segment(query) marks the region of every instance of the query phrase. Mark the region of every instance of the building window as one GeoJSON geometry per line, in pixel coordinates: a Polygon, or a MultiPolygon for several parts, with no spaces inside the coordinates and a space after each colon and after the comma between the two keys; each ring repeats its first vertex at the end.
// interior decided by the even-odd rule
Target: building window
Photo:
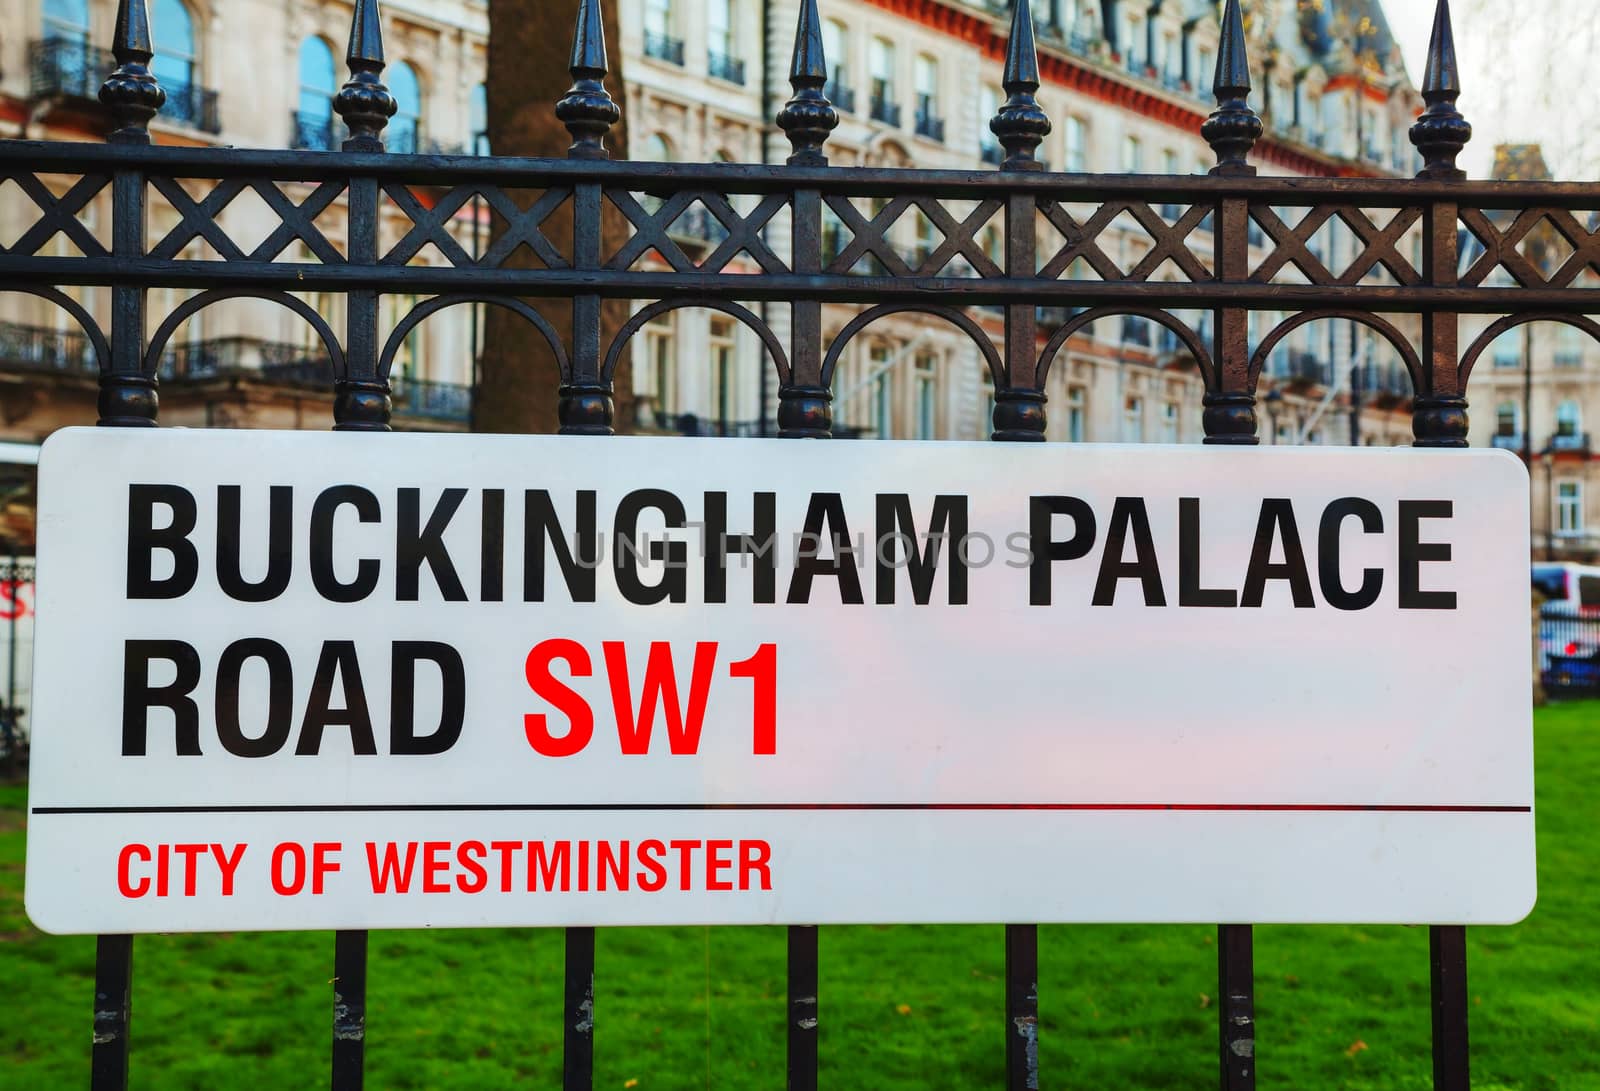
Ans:
{"type": "Polygon", "coordinates": [[[1167,401],[1163,406],[1161,425],[1161,443],[1175,444],[1179,442],[1179,407],[1177,403],[1167,401]]]}
{"type": "Polygon", "coordinates": [[[1564,440],[1573,440],[1581,435],[1581,407],[1576,399],[1565,399],[1558,405],[1556,417],[1556,438],[1564,440]]]}
{"type": "Polygon", "coordinates": [[[646,56],[681,66],[683,62],[683,41],[675,36],[675,21],[672,0],[645,0],[644,17],[644,52],[646,56]]]}
{"type": "Polygon", "coordinates": [[[738,84],[744,84],[744,61],[738,57],[737,38],[737,11],[733,0],[709,0],[707,15],[708,19],[708,72],[710,76],[738,84]]]}
{"type": "Polygon", "coordinates": [[[729,433],[736,405],[736,373],[734,367],[735,339],[732,320],[713,319],[710,324],[710,410],[714,417],[717,434],[725,435],[729,433]]]}
{"type": "Polygon", "coordinates": [[[1072,172],[1087,172],[1087,144],[1088,140],[1087,123],[1079,117],[1069,116],[1066,121],[1065,136],[1065,170],[1072,172]]]}
{"type": "Polygon", "coordinates": [[[1138,173],[1142,170],[1142,144],[1138,137],[1132,135],[1125,137],[1122,152],[1122,171],[1129,174],[1138,173]]]}
{"type": "Polygon", "coordinates": [[[334,148],[332,99],[337,89],[333,52],[325,41],[318,37],[310,37],[303,42],[299,54],[299,91],[292,148],[330,151],[334,148]]]}
{"type": "Polygon", "coordinates": [[[390,150],[402,153],[417,153],[423,150],[421,139],[421,93],[420,82],[414,69],[407,62],[398,62],[387,69],[384,78],[396,103],[396,111],[386,127],[385,143],[390,150]]]}
{"type": "Polygon", "coordinates": [[[1565,535],[1580,534],[1584,531],[1582,482],[1575,480],[1561,480],[1556,483],[1556,510],[1555,515],[1556,533],[1565,535]]]}
{"type": "Polygon", "coordinates": [[[892,392],[891,354],[888,345],[873,345],[869,353],[868,403],[867,421],[877,438],[884,439],[892,438],[892,392]]]}
{"type": "Polygon", "coordinates": [[[894,79],[895,59],[894,46],[887,40],[875,37],[870,41],[869,54],[871,109],[871,118],[893,125],[899,125],[899,110],[894,79]]]}
{"type": "Polygon", "coordinates": [[[990,122],[996,115],[1001,101],[999,92],[991,86],[985,86],[980,89],[978,125],[980,157],[986,164],[999,165],[1002,161],[1004,153],[1000,144],[990,128],[990,122]]]}
{"type": "Polygon", "coordinates": [[[1085,438],[1085,390],[1081,387],[1071,387],[1068,392],[1068,431],[1067,439],[1071,442],[1083,442],[1085,438]]]}
{"type": "Polygon", "coordinates": [[[672,314],[657,317],[645,326],[647,394],[653,402],[657,427],[671,428],[677,408],[676,392],[675,333],[672,314]]]}
{"type": "Polygon", "coordinates": [[[1521,435],[1520,418],[1520,407],[1517,403],[1510,401],[1504,401],[1498,404],[1496,411],[1496,435],[1500,437],[1516,437],[1521,435]]]}
{"type": "Polygon", "coordinates": [[[944,123],[940,115],[938,96],[938,66],[936,60],[926,55],[917,55],[914,64],[914,77],[916,93],[916,133],[941,142],[944,138],[944,123]]]}
{"type": "Polygon", "coordinates": [[[1493,343],[1492,349],[1494,366],[1505,368],[1521,367],[1522,357],[1522,332],[1513,330],[1500,335],[1493,343]]]}
{"type": "Polygon", "coordinates": [[[825,88],[825,94],[833,105],[842,111],[853,112],[855,108],[854,96],[849,75],[848,39],[844,25],[834,20],[826,20],[823,25],[824,50],[830,72],[830,81],[825,88]]]}
{"type": "Polygon", "coordinates": [[[1138,397],[1130,396],[1125,399],[1123,419],[1123,442],[1141,442],[1143,438],[1143,400],[1138,397]]]}
{"type": "Polygon", "coordinates": [[[916,439],[932,439],[936,437],[938,408],[937,395],[937,358],[931,354],[921,354],[916,359],[914,367],[916,410],[916,439]]]}
{"type": "Polygon", "coordinates": [[[89,21],[87,0],[45,0],[43,7],[44,35],[46,40],[74,43],[86,43],[88,39],[88,27],[89,21]]]}
{"type": "Polygon", "coordinates": [[[1556,337],[1554,353],[1554,364],[1560,367],[1576,367],[1582,364],[1581,332],[1571,326],[1561,325],[1556,328],[1556,337]]]}
{"type": "Polygon", "coordinates": [[[488,132],[486,90],[485,84],[479,83],[472,88],[469,97],[469,125],[471,132],[471,155],[490,155],[488,132]]]}
{"type": "MultiPolygon", "coordinates": [[[[192,97],[192,89],[199,82],[196,78],[196,63],[197,59],[193,16],[183,0],[157,0],[152,28],[155,50],[150,69],[168,95],[169,103],[177,99],[192,97]]],[[[161,116],[167,118],[172,112],[164,106],[161,116]]],[[[175,103],[181,108],[184,103],[175,103]]]]}

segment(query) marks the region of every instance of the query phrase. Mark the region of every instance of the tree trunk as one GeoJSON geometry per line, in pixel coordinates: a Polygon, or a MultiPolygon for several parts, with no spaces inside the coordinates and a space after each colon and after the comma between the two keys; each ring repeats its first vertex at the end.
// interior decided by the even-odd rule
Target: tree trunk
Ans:
{"type": "MultiPolygon", "coordinates": [[[[572,138],[555,116],[554,106],[571,84],[568,66],[578,0],[488,0],[490,26],[487,83],[487,119],[490,149],[495,156],[565,157],[572,138]]],[[[484,341],[475,409],[475,429],[482,432],[549,433],[557,430],[557,390],[561,380],[556,361],[541,335],[521,317],[501,307],[485,307],[484,341]]],[[[625,109],[620,60],[620,41],[615,0],[601,0],[611,70],[605,81],[608,92],[623,110],[623,121],[613,128],[605,143],[615,159],[625,157],[625,109]]],[[[570,200],[544,220],[541,230],[554,248],[571,258],[573,221],[570,200]]],[[[552,325],[570,351],[572,341],[571,301],[555,297],[528,300],[552,325]]],[[[631,374],[625,353],[615,376],[618,426],[631,422],[631,374]]],[[[602,309],[602,355],[629,314],[628,301],[608,301],[602,309]]],[[[601,254],[613,253],[627,239],[627,222],[608,205],[601,254]]],[[[506,259],[506,266],[543,267],[527,246],[520,247],[506,259]]],[[[526,189],[506,193],[521,208],[527,207],[542,194],[526,189]]],[[[504,219],[494,213],[490,227],[491,246],[507,228],[504,219]]]]}

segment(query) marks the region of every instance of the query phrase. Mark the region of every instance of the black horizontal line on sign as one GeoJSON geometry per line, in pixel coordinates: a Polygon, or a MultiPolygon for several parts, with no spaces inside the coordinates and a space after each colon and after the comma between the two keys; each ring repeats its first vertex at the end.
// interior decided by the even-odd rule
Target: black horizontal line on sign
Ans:
{"type": "Polygon", "coordinates": [[[41,806],[30,809],[36,815],[89,814],[216,814],[366,812],[548,812],[875,811],[1063,811],[1324,812],[1439,813],[1531,813],[1531,806],[1482,804],[1171,803],[1067,802],[1050,803],[924,802],[853,803],[849,802],[728,803],[439,803],[383,804],[376,803],[129,806],[41,806]]]}

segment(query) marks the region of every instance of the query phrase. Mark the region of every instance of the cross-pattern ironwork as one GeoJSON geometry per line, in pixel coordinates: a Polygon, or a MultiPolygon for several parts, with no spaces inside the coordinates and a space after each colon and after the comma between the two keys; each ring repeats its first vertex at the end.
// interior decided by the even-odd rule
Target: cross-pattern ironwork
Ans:
{"type": "MultiPolygon", "coordinates": [[[[605,140],[621,115],[604,87],[608,65],[598,0],[580,0],[570,65],[574,84],[554,110],[574,139],[565,160],[384,154],[383,129],[397,107],[386,87],[377,0],[356,0],[347,59],[351,75],[332,103],[348,134],[338,154],[151,147],[148,126],[166,100],[153,74],[147,0],[119,0],[112,73],[99,92],[110,118],[109,146],[0,141],[0,181],[13,180],[39,215],[0,256],[0,288],[44,297],[80,323],[99,370],[101,424],[152,427],[158,420],[157,382],[168,340],[185,318],[221,300],[246,296],[279,302],[314,326],[333,372],[335,429],[385,431],[391,411],[390,366],[405,336],[428,315],[461,303],[486,303],[516,312],[545,338],[560,366],[559,416],[564,434],[610,434],[613,374],[630,337],[649,319],[681,306],[713,307],[753,329],[779,379],[779,434],[799,438],[830,436],[832,369],[847,341],[881,317],[910,311],[942,320],[972,338],[995,383],[994,440],[1043,440],[1046,375],[1065,340],[1095,320],[1129,315],[1159,324],[1190,353],[1204,381],[1206,443],[1256,444],[1255,385],[1267,356],[1296,327],[1335,317],[1368,325],[1396,348],[1411,382],[1416,444],[1454,448],[1466,445],[1466,379],[1476,358],[1498,333],[1529,320],[1560,320],[1600,338],[1585,274],[1600,273],[1600,185],[1467,182],[1455,161],[1472,132],[1455,105],[1460,89],[1447,0],[1438,0],[1419,118],[1410,133],[1426,164],[1415,180],[1258,178],[1248,159],[1263,126],[1249,105],[1250,77],[1239,0],[1227,0],[1213,88],[1218,107],[1201,128],[1219,161],[1204,178],[1050,175],[1035,154],[1052,123],[1036,100],[1039,76],[1030,3],[1013,3],[1001,106],[991,122],[999,171],[830,168],[825,145],[836,124],[816,0],[801,0],[790,82],[795,92],[775,119],[794,149],[783,167],[612,162],[605,140]],[[227,206],[248,189],[278,221],[248,253],[226,231],[227,206]],[[494,240],[476,260],[454,239],[451,223],[476,198],[500,221],[494,240]],[[676,221],[703,208],[727,233],[697,262],[677,244],[676,221]],[[901,217],[916,209],[944,238],[909,262],[890,237],[901,217]],[[1318,231],[1338,221],[1360,241],[1351,263],[1336,271],[1313,245],[1318,231]],[[1138,226],[1151,242],[1128,270],[1114,262],[1101,242],[1124,221],[1138,226]],[[50,283],[109,285],[111,328],[103,331],[86,309],[50,283]],[[1546,275],[1520,249],[1537,232],[1553,232],[1572,252],[1546,275]],[[341,344],[326,319],[293,292],[342,293],[349,331],[341,344]],[[612,297],[645,303],[608,345],[601,339],[601,301],[612,297]],[[150,330],[145,297],[155,287],[201,289],[150,330]],[[85,227],[84,210],[109,186],[112,230],[109,248],[85,227]],[[428,295],[386,333],[378,327],[383,294],[428,295]],[[822,307],[831,302],[870,304],[830,339],[823,336],[822,307]],[[630,235],[612,255],[602,253],[601,222],[608,204],[625,218],[630,235]],[[787,308],[786,340],[737,299],[773,301],[787,308]],[[1502,315],[1462,354],[1461,314],[1502,315]],[[153,201],[166,203],[179,221],[152,243],[145,226],[153,201]],[[1288,312],[1251,352],[1247,317],[1261,311],[1288,312]],[[978,304],[1004,315],[1000,342],[965,310],[978,304]],[[573,220],[570,248],[543,230],[558,209],[573,220]],[[852,234],[849,243],[829,257],[825,211],[852,234]],[[1420,342],[1374,311],[1419,316],[1420,342]],[[546,316],[570,308],[574,336],[564,344],[546,316]],[[40,252],[59,233],[81,252],[70,259],[40,252]],[[407,224],[387,243],[385,205],[407,224]],[[316,261],[279,260],[297,240],[316,261]],[[978,238],[991,227],[1000,230],[998,257],[978,238]],[[416,263],[431,244],[447,264],[416,263]],[[1066,315],[1047,338],[1040,315],[1066,315]],[[1279,282],[1291,265],[1307,283],[1279,282]],[[1208,311],[1199,329],[1180,315],[1208,311]],[[1415,237],[1421,261],[1400,252],[1415,237]],[[1469,236],[1483,253],[1462,259],[1469,236]],[[509,260],[524,246],[538,262],[509,260]],[[1166,266],[1180,278],[1151,281],[1166,266]]],[[[1219,926],[1219,1061],[1224,1089],[1255,1086],[1253,976],[1250,926],[1219,926]]],[[[1431,946],[1435,1087],[1460,1091],[1468,1086],[1464,929],[1434,927],[1431,946]]],[[[1037,929],[1016,923],[1006,928],[1005,1038],[1008,1088],[1040,1087],[1037,929]]],[[[100,1090],[126,1087],[133,940],[109,935],[97,947],[93,1085],[100,1090]]],[[[593,929],[567,930],[564,1087],[591,1086],[594,1028],[606,1005],[595,974],[593,929]]],[[[819,1003],[816,928],[789,929],[788,1078],[791,1089],[817,1087],[819,1003]]],[[[343,932],[335,943],[334,1088],[360,1087],[365,1036],[366,933],[343,932]]]]}

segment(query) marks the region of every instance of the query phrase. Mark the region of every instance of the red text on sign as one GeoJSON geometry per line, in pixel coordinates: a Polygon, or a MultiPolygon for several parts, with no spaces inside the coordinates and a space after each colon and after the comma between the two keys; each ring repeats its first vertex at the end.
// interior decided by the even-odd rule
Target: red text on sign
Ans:
{"type": "MultiPolygon", "coordinates": [[[[719,649],[716,641],[696,642],[686,687],[681,685],[672,646],[661,640],[648,644],[637,706],[634,701],[630,656],[622,641],[603,641],[601,650],[620,753],[627,755],[648,755],[658,710],[665,724],[668,748],[673,755],[697,755],[719,649]]],[[[552,667],[559,661],[572,679],[593,677],[594,667],[590,651],[577,641],[555,638],[542,641],[530,650],[523,666],[531,690],[567,721],[566,731],[558,735],[552,729],[549,712],[525,714],[524,727],[528,744],[545,757],[568,757],[583,751],[594,738],[595,710],[580,692],[556,677],[552,667]]],[[[752,754],[771,755],[776,753],[776,644],[765,643],[750,658],[728,664],[729,676],[752,680],[752,754]]]]}

